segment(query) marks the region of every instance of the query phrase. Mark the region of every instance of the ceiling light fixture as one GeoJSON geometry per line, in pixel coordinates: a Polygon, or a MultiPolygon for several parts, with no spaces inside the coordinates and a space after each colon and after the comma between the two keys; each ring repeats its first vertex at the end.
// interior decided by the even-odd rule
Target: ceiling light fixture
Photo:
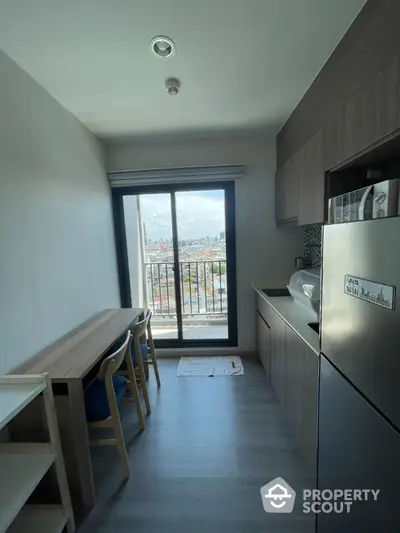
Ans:
{"type": "Polygon", "coordinates": [[[151,49],[155,56],[162,59],[166,59],[171,57],[175,54],[176,48],[175,43],[169,37],[163,36],[156,36],[150,41],[150,45],[151,49]]]}

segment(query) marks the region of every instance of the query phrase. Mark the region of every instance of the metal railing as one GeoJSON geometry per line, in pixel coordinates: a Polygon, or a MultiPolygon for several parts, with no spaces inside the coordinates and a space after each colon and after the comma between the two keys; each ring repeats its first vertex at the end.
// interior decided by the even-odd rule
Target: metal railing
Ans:
{"type": "MultiPolygon", "coordinates": [[[[226,260],[216,260],[214,261],[183,261],[179,263],[179,280],[180,286],[182,315],[187,316],[203,315],[210,316],[227,316],[227,293],[226,260]]],[[[153,263],[145,263],[145,271],[148,303],[154,315],[172,316],[176,315],[175,275],[173,262],[155,262],[153,263]]]]}

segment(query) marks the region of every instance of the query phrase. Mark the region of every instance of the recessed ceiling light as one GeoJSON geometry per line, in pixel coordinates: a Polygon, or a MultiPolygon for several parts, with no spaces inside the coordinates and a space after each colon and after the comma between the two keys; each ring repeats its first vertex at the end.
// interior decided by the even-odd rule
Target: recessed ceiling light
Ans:
{"type": "Polygon", "coordinates": [[[169,37],[163,36],[156,36],[151,40],[150,45],[151,49],[155,56],[159,58],[166,59],[172,57],[175,53],[176,48],[174,42],[169,37]]]}

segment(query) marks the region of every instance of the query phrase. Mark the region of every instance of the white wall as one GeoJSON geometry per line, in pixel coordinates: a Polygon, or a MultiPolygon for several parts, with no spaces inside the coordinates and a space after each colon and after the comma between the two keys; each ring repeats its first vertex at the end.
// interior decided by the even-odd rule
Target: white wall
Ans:
{"type": "Polygon", "coordinates": [[[139,213],[138,204],[139,196],[124,196],[124,205],[125,225],[127,229],[126,234],[130,281],[131,299],[132,307],[144,308],[144,287],[142,278],[143,274],[143,268],[142,266],[143,260],[141,252],[141,240],[140,227],[138,217],[139,213]]]}
{"type": "Polygon", "coordinates": [[[287,282],[293,270],[294,256],[303,254],[303,231],[299,229],[277,230],[274,219],[274,177],[276,166],[276,152],[275,141],[272,136],[269,140],[261,138],[192,140],[176,140],[161,142],[114,142],[109,144],[108,155],[108,170],[118,170],[229,164],[244,164],[247,168],[247,174],[244,179],[236,181],[236,227],[238,316],[239,352],[251,352],[255,350],[255,315],[254,292],[251,287],[254,281],[266,281],[269,286],[281,286],[287,282]]]}
{"type": "Polygon", "coordinates": [[[47,345],[103,308],[120,306],[119,300],[110,196],[104,166],[104,155],[98,141],[70,114],[63,108],[9,58],[0,51],[0,318],[0,373],[8,372],[47,345]]]}

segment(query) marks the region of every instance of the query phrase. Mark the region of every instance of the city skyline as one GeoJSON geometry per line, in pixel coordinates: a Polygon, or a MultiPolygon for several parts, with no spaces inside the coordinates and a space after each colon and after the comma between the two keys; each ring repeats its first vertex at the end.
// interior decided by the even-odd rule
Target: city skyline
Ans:
{"type": "MultiPolygon", "coordinates": [[[[223,190],[214,190],[210,191],[188,191],[176,193],[176,205],[178,232],[178,237],[180,241],[210,237],[214,238],[219,236],[221,232],[225,232],[225,202],[223,190]]],[[[141,215],[146,228],[147,239],[156,242],[172,239],[172,226],[170,194],[151,194],[149,195],[140,195],[141,215]]]]}

